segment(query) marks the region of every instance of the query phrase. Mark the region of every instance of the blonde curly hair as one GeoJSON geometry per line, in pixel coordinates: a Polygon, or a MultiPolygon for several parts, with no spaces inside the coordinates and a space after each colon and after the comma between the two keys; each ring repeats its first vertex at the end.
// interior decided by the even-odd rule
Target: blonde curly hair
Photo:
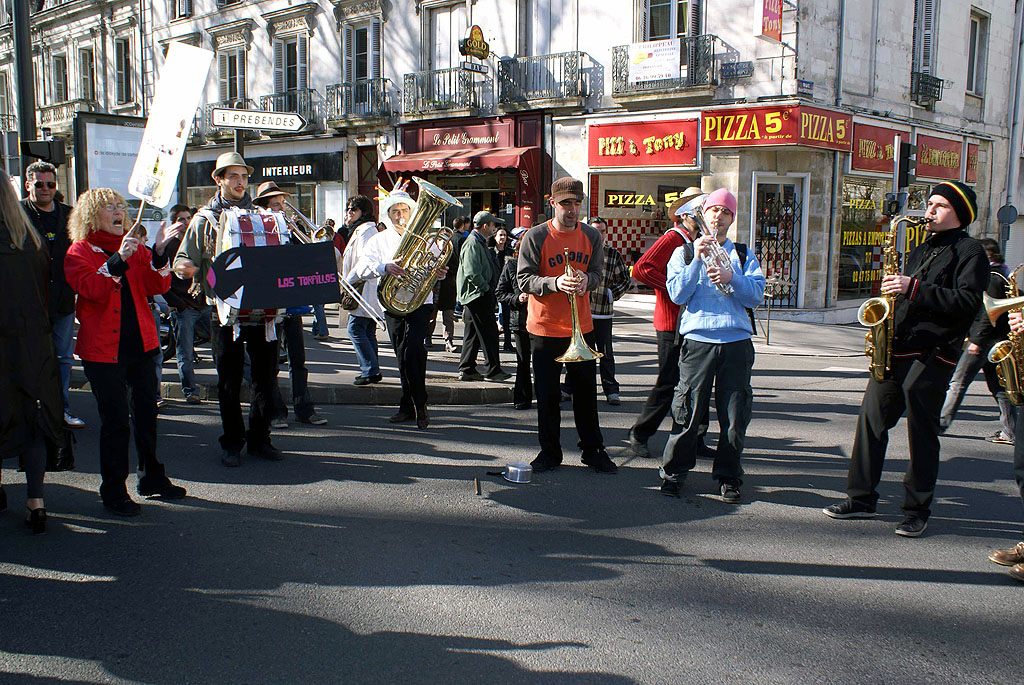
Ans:
{"type": "Polygon", "coordinates": [[[116,191],[110,188],[97,188],[88,190],[80,195],[76,204],[68,219],[68,232],[72,241],[85,240],[91,232],[99,230],[97,218],[99,211],[109,204],[125,206],[125,199],[116,191]]]}

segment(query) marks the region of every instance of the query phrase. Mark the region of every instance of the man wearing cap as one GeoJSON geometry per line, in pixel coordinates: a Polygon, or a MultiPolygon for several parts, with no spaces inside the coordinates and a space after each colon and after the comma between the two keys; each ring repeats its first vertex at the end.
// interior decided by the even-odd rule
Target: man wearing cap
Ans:
{"type": "MultiPolygon", "coordinates": [[[[559,380],[563,363],[555,359],[565,353],[571,343],[572,325],[569,296],[575,298],[581,330],[590,348],[596,345],[588,292],[596,289],[601,282],[603,266],[600,232],[578,220],[584,196],[582,181],[564,176],[552,183],[550,203],[554,215],[552,219],[530,229],[522,238],[517,266],[517,279],[522,291],[529,295],[527,329],[530,335],[538,413],[539,453],[532,463],[533,470],[538,473],[558,468],[563,458],[560,441],[559,380]],[[565,252],[567,248],[569,263],[575,271],[572,277],[566,274],[565,252]]],[[[600,473],[615,473],[618,469],[605,450],[598,416],[596,394],[596,363],[591,360],[565,363],[567,379],[573,389],[572,400],[574,417],[584,464],[600,473]]]]}
{"type": "MultiPolygon", "coordinates": [[[[427,354],[425,346],[427,331],[433,311],[433,293],[427,295],[423,305],[404,316],[398,316],[385,310],[389,336],[397,358],[402,392],[398,411],[388,419],[390,423],[398,423],[415,420],[418,428],[426,429],[430,422],[425,381],[427,354]]],[[[388,274],[399,277],[406,273],[394,258],[406,227],[414,214],[417,203],[403,189],[396,189],[380,200],[381,220],[387,228],[369,239],[354,269],[356,279],[368,281],[388,274]]],[[[438,271],[439,278],[444,278],[448,267],[441,267],[438,271]]]]}
{"type": "Polygon", "coordinates": [[[959,182],[943,182],[933,188],[927,204],[926,217],[931,220],[926,239],[909,253],[903,273],[882,278],[881,294],[895,296],[895,331],[892,343],[892,369],[884,381],[869,379],[857,422],[848,475],[846,499],[822,509],[827,516],[838,519],[874,517],[889,431],[906,412],[910,463],[904,478],[903,520],[893,532],[904,537],[919,537],[926,529],[939,466],[939,414],[961,348],[989,280],[989,263],[984,249],[965,229],[976,219],[977,203],[974,190],[959,182]]]}
{"type": "Polygon", "coordinates": [[[463,305],[464,338],[459,366],[461,381],[477,381],[486,380],[498,382],[509,379],[510,374],[502,370],[499,353],[499,337],[495,315],[496,306],[495,289],[498,273],[486,242],[504,222],[487,211],[480,211],[474,217],[474,228],[461,246],[456,282],[459,300],[463,305]],[[476,370],[477,356],[482,347],[486,372],[482,374],[476,370]]]}
{"type": "Polygon", "coordinates": [[[728,230],[735,218],[737,202],[730,190],[721,188],[707,195],[700,210],[710,233],[696,238],[690,252],[685,245],[675,250],[667,266],[666,290],[671,300],[683,309],[678,324],[680,339],[679,382],[672,402],[673,430],[665,446],[660,474],[662,478],[661,493],[677,497],[689,471],[695,466],[702,419],[707,415],[713,388],[720,429],[711,474],[718,484],[722,500],[729,503],[739,503],[742,471],[740,461],[752,405],[751,371],[754,358],[752,319],[748,311],[763,302],[765,279],[756,258],[728,239],[728,230]],[[718,249],[728,256],[728,266],[719,263],[713,256],[718,249]]]}
{"type": "MultiPolygon", "coordinates": [[[[670,298],[666,289],[667,269],[668,262],[675,250],[685,244],[693,244],[694,237],[684,222],[684,217],[676,212],[685,204],[702,195],[701,188],[689,187],[667,208],[673,224],[634,264],[632,275],[636,280],[652,288],[656,297],[653,321],[658,343],[658,374],[644,406],[629,433],[629,440],[632,451],[639,457],[651,457],[647,442],[656,433],[665,416],[669,412],[679,377],[679,357],[680,341],[677,331],[679,308],[670,298]]],[[[679,432],[680,426],[673,426],[672,432],[679,432]]]]}
{"type": "MultiPolygon", "coordinates": [[[[305,366],[305,356],[302,311],[308,312],[308,308],[299,307],[288,310],[280,326],[284,337],[283,341],[287,349],[294,410],[297,420],[303,423],[315,425],[325,425],[328,421],[317,413],[307,391],[308,371],[305,366]]],[[[285,199],[291,195],[282,189],[273,181],[266,181],[258,187],[256,196],[252,202],[267,212],[276,212],[284,214],[286,208],[285,199]]],[[[281,421],[286,428],[287,409],[280,392],[280,387],[276,380],[279,372],[275,371],[274,399],[275,409],[275,421],[281,421]]],[[[288,218],[290,230],[295,231],[294,223],[288,218]]]]}
{"type": "MultiPolygon", "coordinates": [[[[229,467],[241,466],[241,448],[247,445],[248,454],[272,460],[280,460],[284,455],[270,443],[270,422],[273,413],[272,395],[276,382],[278,343],[272,326],[260,324],[241,324],[236,339],[233,326],[222,326],[214,310],[212,325],[212,345],[218,373],[218,399],[223,431],[220,442],[222,448],[221,463],[229,467]],[[246,352],[249,356],[252,386],[249,427],[246,431],[240,403],[240,393],[246,352]]],[[[237,152],[225,152],[218,157],[212,176],[219,191],[193,217],[174,261],[174,271],[183,278],[193,278],[200,286],[210,304],[215,303],[215,295],[206,277],[213,263],[220,216],[225,209],[236,208],[254,211],[255,207],[247,191],[248,179],[253,170],[237,152]]]]}

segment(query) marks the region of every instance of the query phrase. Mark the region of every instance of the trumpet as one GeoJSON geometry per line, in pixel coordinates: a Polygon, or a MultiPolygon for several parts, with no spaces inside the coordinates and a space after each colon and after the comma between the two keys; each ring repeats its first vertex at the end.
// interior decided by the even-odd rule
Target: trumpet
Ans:
{"type": "MultiPolygon", "coordinates": [[[[712,240],[709,249],[711,253],[711,260],[720,270],[732,272],[731,259],[707,225],[700,210],[707,195],[699,195],[676,210],[676,215],[687,217],[691,219],[696,228],[696,237],[705,236],[710,236],[712,240]]],[[[720,283],[715,285],[724,295],[732,295],[734,291],[733,285],[720,283]]]]}
{"type": "MultiPolygon", "coordinates": [[[[324,228],[319,228],[288,201],[283,202],[293,213],[294,224],[291,231],[299,243],[307,244],[333,240],[324,228]],[[298,223],[302,224],[305,230],[299,229],[298,223]]],[[[338,276],[338,283],[348,296],[352,298],[363,311],[386,330],[387,326],[385,318],[371,306],[354,286],[348,282],[339,271],[338,276]]]]}
{"type": "MultiPolygon", "coordinates": [[[[597,352],[589,347],[583,337],[578,313],[577,298],[576,294],[567,294],[570,304],[571,321],[572,329],[570,344],[565,352],[554,360],[560,362],[575,362],[596,360],[603,357],[603,353],[597,352]]],[[[564,261],[566,265],[565,273],[568,278],[578,278],[578,273],[569,262],[569,248],[563,248],[564,261]]]]}

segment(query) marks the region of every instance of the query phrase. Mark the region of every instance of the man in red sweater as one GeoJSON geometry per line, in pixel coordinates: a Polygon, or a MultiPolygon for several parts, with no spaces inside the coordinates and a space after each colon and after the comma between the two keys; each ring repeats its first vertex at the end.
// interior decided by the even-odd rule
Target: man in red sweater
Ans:
{"type": "Polygon", "coordinates": [[[651,456],[647,443],[650,437],[656,433],[663,419],[669,411],[679,377],[679,361],[680,343],[677,334],[680,307],[671,301],[666,290],[667,265],[674,251],[686,243],[692,243],[695,238],[683,222],[683,217],[675,215],[676,209],[703,193],[698,187],[689,187],[670,206],[668,212],[674,222],[674,226],[664,233],[640,258],[634,265],[632,275],[638,281],[654,289],[656,301],[653,323],[657,333],[659,366],[658,375],[642,411],[630,431],[629,436],[630,447],[637,456],[647,458],[651,456]]]}

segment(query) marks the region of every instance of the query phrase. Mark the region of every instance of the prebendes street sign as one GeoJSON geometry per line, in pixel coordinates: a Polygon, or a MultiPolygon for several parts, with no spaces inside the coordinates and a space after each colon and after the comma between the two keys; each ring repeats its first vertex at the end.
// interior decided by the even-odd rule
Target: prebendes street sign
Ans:
{"type": "Polygon", "coordinates": [[[211,108],[213,127],[237,128],[244,129],[286,131],[299,131],[306,125],[306,121],[298,114],[222,108],[211,108]]]}

